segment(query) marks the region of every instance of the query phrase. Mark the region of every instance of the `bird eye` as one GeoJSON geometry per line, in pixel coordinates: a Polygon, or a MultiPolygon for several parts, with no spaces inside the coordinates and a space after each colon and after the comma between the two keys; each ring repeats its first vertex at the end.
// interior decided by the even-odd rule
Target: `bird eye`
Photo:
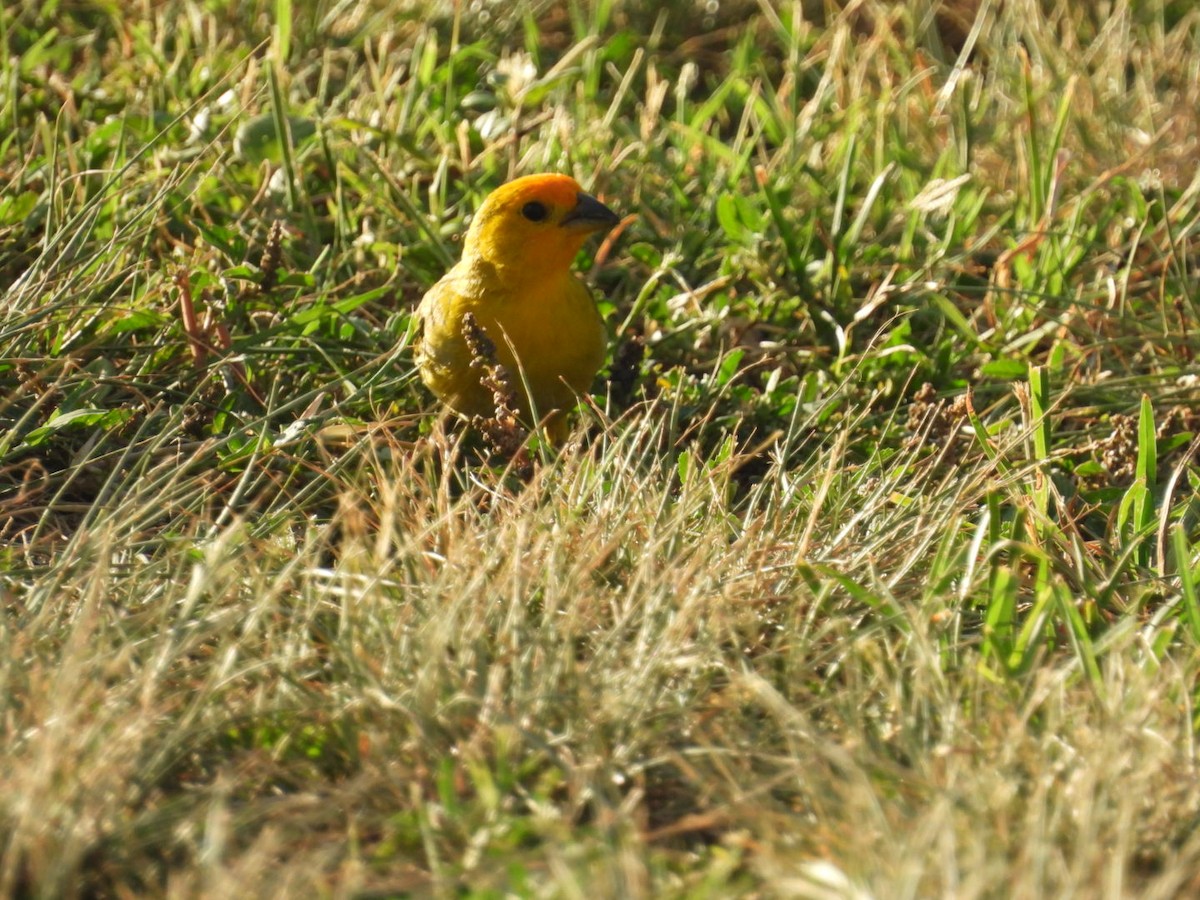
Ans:
{"type": "Polygon", "coordinates": [[[527,219],[533,222],[540,222],[545,220],[549,216],[549,211],[545,204],[538,201],[532,201],[525,204],[522,208],[522,215],[527,219]]]}

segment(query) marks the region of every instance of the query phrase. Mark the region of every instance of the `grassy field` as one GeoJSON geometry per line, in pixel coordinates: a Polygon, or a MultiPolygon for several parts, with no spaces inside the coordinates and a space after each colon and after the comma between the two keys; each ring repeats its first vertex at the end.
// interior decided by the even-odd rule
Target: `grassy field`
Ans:
{"type": "Polygon", "coordinates": [[[28,0],[0,12],[0,897],[470,896],[923,898],[1193,896],[1199,891],[1200,369],[1200,14],[1189,1],[928,3],[527,2],[28,0]],[[439,412],[414,374],[409,324],[417,300],[455,258],[468,217],[496,184],[533,171],[568,171],[627,219],[578,261],[609,323],[613,354],[561,452],[533,446],[522,472],[439,412]]]}

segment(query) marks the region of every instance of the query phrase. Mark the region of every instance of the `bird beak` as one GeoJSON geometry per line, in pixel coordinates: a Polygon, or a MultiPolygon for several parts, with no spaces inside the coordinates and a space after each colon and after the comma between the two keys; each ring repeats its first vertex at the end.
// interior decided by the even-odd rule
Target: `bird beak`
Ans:
{"type": "Polygon", "coordinates": [[[560,222],[560,227],[586,232],[599,231],[607,231],[619,223],[620,219],[612,210],[591,195],[580,192],[577,196],[577,201],[575,205],[560,222]]]}

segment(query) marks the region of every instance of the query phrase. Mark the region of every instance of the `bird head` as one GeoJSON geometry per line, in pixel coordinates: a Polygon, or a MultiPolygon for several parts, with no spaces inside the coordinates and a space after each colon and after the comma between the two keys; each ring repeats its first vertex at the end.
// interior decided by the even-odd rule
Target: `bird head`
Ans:
{"type": "Polygon", "coordinates": [[[590,234],[609,230],[619,222],[619,217],[599,200],[584,192],[575,180],[565,175],[544,174],[523,177],[504,184],[489,195],[471,223],[464,245],[464,259],[479,258],[504,271],[519,273],[520,277],[539,278],[565,274],[584,241],[590,234]]]}

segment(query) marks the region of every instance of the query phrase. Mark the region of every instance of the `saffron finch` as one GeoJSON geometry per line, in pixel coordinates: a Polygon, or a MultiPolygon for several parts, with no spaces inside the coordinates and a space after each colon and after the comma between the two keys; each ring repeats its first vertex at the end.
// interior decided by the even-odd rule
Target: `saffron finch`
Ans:
{"type": "Polygon", "coordinates": [[[558,442],[566,436],[565,412],[573,407],[578,394],[588,389],[602,362],[607,344],[605,327],[588,289],[571,271],[571,264],[588,235],[609,230],[620,221],[615,213],[565,175],[545,174],[522,177],[503,185],[488,196],[468,229],[461,259],[424,296],[416,312],[421,331],[416,357],[422,380],[440,400],[462,415],[493,415],[495,396],[482,386],[463,332],[463,317],[470,312],[494,345],[496,360],[508,368],[517,394],[518,411],[531,425],[541,420],[551,440],[558,442]]]}

